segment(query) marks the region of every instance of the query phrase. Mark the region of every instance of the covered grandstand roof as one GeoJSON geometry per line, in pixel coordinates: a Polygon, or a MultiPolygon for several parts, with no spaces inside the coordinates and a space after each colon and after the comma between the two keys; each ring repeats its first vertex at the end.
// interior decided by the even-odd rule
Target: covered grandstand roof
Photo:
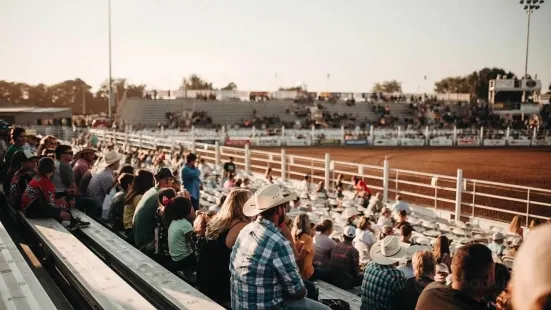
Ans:
{"type": "Polygon", "coordinates": [[[0,106],[0,113],[50,113],[54,113],[70,111],[72,109],[68,108],[46,108],[36,107],[14,106],[0,106]]]}

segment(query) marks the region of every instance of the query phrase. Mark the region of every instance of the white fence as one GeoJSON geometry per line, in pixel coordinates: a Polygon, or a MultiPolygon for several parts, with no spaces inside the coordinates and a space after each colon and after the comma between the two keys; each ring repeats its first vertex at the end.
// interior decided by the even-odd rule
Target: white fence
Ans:
{"type": "Polygon", "coordinates": [[[244,143],[238,147],[223,146],[217,141],[213,144],[201,143],[191,140],[170,139],[110,131],[91,130],[93,134],[97,135],[100,141],[121,146],[127,149],[165,149],[171,153],[192,151],[209,162],[219,166],[230,156],[234,157],[236,164],[244,171],[262,173],[270,166],[275,174],[279,174],[281,180],[300,180],[304,174],[310,174],[314,181],[323,181],[327,188],[332,188],[337,176],[341,173],[348,181],[353,174],[363,177],[372,189],[382,192],[384,201],[389,201],[389,195],[401,194],[406,200],[415,204],[431,208],[436,211],[452,211],[455,218],[461,217],[482,218],[504,221],[510,221],[513,216],[519,215],[527,225],[533,219],[545,220],[551,216],[551,190],[473,179],[463,176],[462,170],[458,168],[456,176],[439,175],[392,168],[389,160],[385,160],[383,167],[332,160],[328,152],[323,159],[287,154],[283,147],[280,152],[269,152],[250,149],[248,144],[244,143]]]}

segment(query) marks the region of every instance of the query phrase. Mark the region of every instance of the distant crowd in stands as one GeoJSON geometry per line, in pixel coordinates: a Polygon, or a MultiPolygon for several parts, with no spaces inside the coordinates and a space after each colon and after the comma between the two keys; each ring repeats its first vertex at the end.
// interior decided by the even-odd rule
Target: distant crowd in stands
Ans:
{"type": "MultiPolygon", "coordinates": [[[[538,225],[534,219],[529,229],[522,229],[518,215],[513,219],[506,233],[494,232],[489,241],[476,235],[452,247],[447,236],[438,232],[433,245],[413,236],[419,221],[409,204],[397,195],[395,203],[386,207],[378,193],[373,193],[361,177],[351,177],[353,200],[346,199],[343,175],[339,176],[331,190],[320,183],[313,190],[311,176],[306,175],[295,190],[277,185],[269,168],[265,178],[254,185],[246,178],[236,181],[237,167],[232,158],[221,167],[221,174],[192,153],[177,152],[170,160],[163,150],[120,153],[115,145],[104,145],[94,149],[88,141],[76,153],[74,146],[62,144],[53,136],[42,137],[37,145],[29,145],[24,127],[6,128],[0,126],[1,147],[4,190],[2,207],[12,207],[30,218],[53,218],[68,225],[69,230],[84,229],[91,224],[71,215],[71,209],[77,208],[116,231],[124,231],[128,242],[153,259],[197,287],[209,297],[230,309],[347,309],[347,300],[321,299],[315,281],[326,281],[342,289],[360,286],[361,310],[407,310],[458,309],[540,310],[551,309],[551,269],[548,262],[551,252],[551,224],[538,225]],[[310,199],[326,201],[335,217],[316,218],[310,199]],[[512,260],[515,264],[513,273],[503,264],[512,260]],[[155,174],[148,170],[157,165],[155,174]],[[214,196],[217,201],[208,203],[214,196]]],[[[425,228],[434,231],[441,226],[433,222],[422,222],[425,228]]]]}

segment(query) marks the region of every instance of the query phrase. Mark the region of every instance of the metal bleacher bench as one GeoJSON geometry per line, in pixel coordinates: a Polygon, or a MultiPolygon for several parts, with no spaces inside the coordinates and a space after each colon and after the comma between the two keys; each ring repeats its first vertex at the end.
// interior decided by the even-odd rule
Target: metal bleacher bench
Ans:
{"type": "Polygon", "coordinates": [[[8,234],[2,223],[0,221],[0,309],[13,310],[52,310],[56,309],[54,304],[32,271],[27,262],[17,247],[8,234]]]}
{"type": "Polygon", "coordinates": [[[349,303],[351,310],[357,309],[359,310],[361,306],[361,298],[355,294],[339,288],[323,281],[317,281],[316,283],[319,290],[319,299],[340,299],[349,303]]]}
{"type": "Polygon", "coordinates": [[[105,259],[110,261],[112,267],[121,272],[123,277],[127,277],[126,281],[131,281],[143,294],[151,298],[153,303],[158,307],[162,309],[225,309],[219,305],[190,285],[118,236],[107,228],[78,210],[73,210],[73,214],[90,223],[89,227],[81,229],[80,232],[93,246],[105,259]]]}
{"type": "Polygon", "coordinates": [[[67,280],[72,284],[92,307],[96,309],[114,310],[124,309],[128,310],[135,309],[156,309],[150,303],[120,277],[74,236],[59,223],[53,219],[27,219],[20,212],[22,222],[27,224],[52,257],[56,266],[67,280]]]}

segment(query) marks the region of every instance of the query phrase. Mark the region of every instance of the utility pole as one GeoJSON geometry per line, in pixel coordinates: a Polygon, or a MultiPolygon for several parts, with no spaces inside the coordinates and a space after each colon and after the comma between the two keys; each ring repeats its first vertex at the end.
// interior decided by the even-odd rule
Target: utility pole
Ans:
{"type": "Polygon", "coordinates": [[[113,106],[112,102],[113,98],[112,89],[112,62],[111,41],[111,0],[108,0],[108,38],[109,68],[108,89],[109,94],[108,101],[108,115],[109,121],[112,121],[112,106],[113,106]]]}

